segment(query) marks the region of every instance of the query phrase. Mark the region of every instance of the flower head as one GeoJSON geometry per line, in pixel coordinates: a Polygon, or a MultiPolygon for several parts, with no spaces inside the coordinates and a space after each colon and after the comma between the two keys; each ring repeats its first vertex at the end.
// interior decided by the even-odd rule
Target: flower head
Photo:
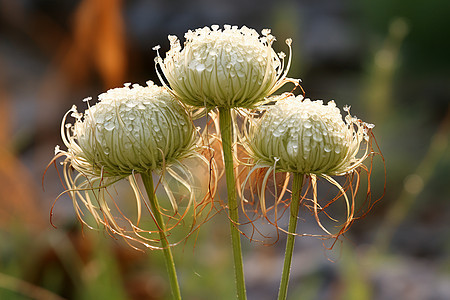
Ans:
{"type": "Polygon", "coordinates": [[[86,216],[90,215],[97,225],[101,224],[112,233],[120,235],[128,241],[134,241],[151,248],[158,248],[153,244],[159,244],[159,239],[152,237],[160,231],[155,221],[154,214],[144,199],[135,175],[158,172],[160,176],[160,183],[163,187],[172,209],[162,208],[161,212],[168,220],[167,232],[176,227],[189,211],[193,214],[191,230],[197,229],[193,226],[201,211],[207,207],[214,193],[214,186],[201,201],[196,201],[195,180],[194,171],[181,161],[186,158],[197,158],[209,168],[209,161],[197,151],[202,146],[192,122],[190,114],[166,89],[148,82],[146,87],[127,84],[123,87],[109,90],[99,96],[99,102],[90,107],[84,113],[78,113],[75,105],[64,116],[61,128],[62,139],[67,150],[56,147],[54,161],[61,157],[66,157],[62,163],[65,182],[68,187],[62,194],[68,193],[72,199],[77,216],[82,223],[92,228],[86,216]],[[125,177],[133,192],[137,210],[133,218],[125,213],[125,208],[116,203],[111,194],[106,189],[125,177]],[[172,189],[174,183],[182,196],[177,199],[172,189]],[[75,124],[65,123],[69,113],[75,120],[75,124]],[[141,216],[147,207],[148,219],[143,222],[141,216]],[[178,203],[184,201],[182,212],[178,203]]]}
{"type": "Polygon", "coordinates": [[[195,139],[194,129],[189,117],[184,108],[163,88],[150,83],[145,87],[135,85],[112,89],[98,96],[100,102],[86,110],[84,114],[78,113],[75,106],[71,111],[76,120],[74,125],[66,125],[66,134],[64,140],[69,152],[73,158],[72,166],[78,171],[99,174],[103,171],[103,176],[126,176],[134,173],[140,173],[160,169],[164,164],[168,164],[181,158],[193,150],[195,139]]]}
{"type": "MultiPolygon", "coordinates": [[[[251,169],[242,185],[242,191],[251,180],[252,174],[258,174],[263,169],[263,176],[262,185],[257,182],[259,199],[262,215],[268,219],[268,211],[273,209],[277,220],[277,205],[285,202],[282,198],[287,190],[290,174],[298,174],[307,176],[311,180],[307,190],[312,194],[311,198],[307,198],[306,193],[302,198],[304,205],[311,208],[318,224],[329,236],[337,237],[348,229],[355,217],[355,196],[359,186],[359,173],[361,169],[366,171],[370,175],[370,170],[364,166],[363,162],[372,154],[372,135],[371,131],[374,125],[365,123],[350,114],[349,107],[343,107],[347,114],[344,118],[333,100],[325,104],[320,100],[314,101],[290,94],[270,97],[275,104],[266,107],[259,118],[249,118],[247,128],[245,132],[245,146],[253,162],[249,165],[251,169]],[[342,196],[345,200],[347,215],[338,234],[331,234],[319,218],[322,211],[342,196]],[[339,191],[338,195],[326,204],[320,204],[317,195],[317,182],[319,178],[323,178],[336,187],[339,191]],[[265,196],[271,174],[273,174],[275,205],[267,208],[265,196]],[[278,194],[276,173],[283,172],[287,173],[278,194]],[[348,176],[343,186],[331,176],[348,176]],[[357,182],[353,187],[352,182],[355,177],[357,182]]],[[[328,219],[336,221],[329,213],[323,213],[328,219]]]]}
{"type": "Polygon", "coordinates": [[[367,129],[374,126],[360,122],[349,114],[344,119],[333,100],[324,105],[322,100],[312,101],[301,96],[295,97],[291,95],[280,95],[271,99],[278,100],[276,104],[266,111],[262,118],[250,128],[249,137],[249,145],[255,159],[270,165],[276,165],[277,170],[307,174],[343,175],[355,168],[362,159],[357,157],[361,143],[369,138],[367,129]]]}
{"type": "MultiPolygon", "coordinates": [[[[281,53],[277,55],[272,47],[275,37],[271,35],[268,29],[262,30],[262,37],[254,30],[244,26],[240,29],[236,26],[225,25],[223,31],[217,24],[192,31],[188,31],[185,35],[184,49],[176,36],[169,36],[171,49],[166,53],[166,58],[162,59],[158,54],[156,61],[170,85],[172,91],[180,100],[189,105],[197,107],[242,107],[246,108],[253,107],[263,102],[265,98],[288,82],[298,83],[298,81],[286,78],[290,63],[290,58],[284,71],[284,60],[285,54],[281,53]]],[[[286,42],[290,48],[291,41],[289,38],[286,42]]],[[[159,50],[159,46],[154,49],[159,50]]]]}

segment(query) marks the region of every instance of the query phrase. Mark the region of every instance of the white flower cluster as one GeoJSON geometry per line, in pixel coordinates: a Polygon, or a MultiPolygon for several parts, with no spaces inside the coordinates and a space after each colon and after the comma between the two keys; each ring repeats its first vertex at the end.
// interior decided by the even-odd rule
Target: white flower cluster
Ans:
{"type": "MultiPolygon", "coordinates": [[[[294,80],[286,78],[290,60],[284,70],[284,53],[276,54],[272,47],[274,38],[267,29],[263,31],[261,37],[255,30],[245,27],[239,28],[235,26],[225,25],[223,31],[217,24],[192,31],[188,31],[185,35],[184,49],[176,36],[169,36],[171,47],[164,60],[158,55],[156,62],[161,69],[174,94],[187,104],[197,107],[243,107],[247,108],[254,107],[264,101],[264,99],[286,83],[294,80]]],[[[286,41],[290,49],[291,40],[286,41]]],[[[159,46],[154,49],[159,50],[159,46]]]]}
{"type": "Polygon", "coordinates": [[[79,171],[86,172],[94,172],[97,176],[102,172],[107,176],[122,176],[155,170],[184,156],[194,148],[194,132],[192,123],[184,108],[163,88],[148,82],[147,86],[134,85],[130,88],[128,84],[124,87],[109,90],[98,97],[100,101],[80,115],[74,107],[72,115],[77,118],[74,126],[66,125],[67,134],[64,140],[73,160],[72,166],[79,171]]]}
{"type": "Polygon", "coordinates": [[[250,127],[248,140],[250,149],[256,159],[269,165],[276,165],[277,170],[307,174],[343,175],[351,170],[353,165],[360,159],[356,158],[359,151],[361,143],[367,135],[362,123],[349,115],[344,120],[339,109],[333,100],[324,105],[322,100],[314,101],[290,94],[271,97],[277,103],[268,109],[261,118],[250,127]]]}
{"type": "MultiPolygon", "coordinates": [[[[112,213],[104,190],[116,181],[127,177],[135,194],[139,218],[141,213],[141,195],[134,174],[148,175],[155,171],[160,171],[162,184],[169,198],[175,216],[178,212],[177,202],[164,174],[169,173],[187,192],[189,200],[184,213],[172,218],[177,225],[191,207],[201,211],[214,196],[217,181],[215,160],[196,151],[206,145],[202,145],[192,122],[194,108],[218,109],[223,118],[212,123],[226,128],[228,135],[217,134],[213,138],[224,139],[222,145],[236,145],[240,131],[231,109],[240,108],[239,112],[247,111],[248,116],[259,116],[247,118],[245,138],[240,141],[254,160],[243,187],[255,170],[265,169],[263,189],[267,187],[268,173],[286,172],[310,176],[315,190],[316,177],[320,176],[335,184],[348,202],[344,189],[329,176],[346,175],[358,168],[371,153],[371,129],[373,125],[367,124],[350,115],[348,107],[343,109],[348,113],[344,118],[332,100],[326,104],[290,94],[271,96],[285,84],[290,82],[298,86],[300,81],[287,77],[291,61],[291,39],[286,40],[290,55],[285,63],[285,53],[276,53],[272,47],[275,38],[267,28],[260,34],[251,28],[226,25],[222,29],[217,25],[186,32],[183,47],[176,36],[169,36],[170,48],[164,59],[158,54],[155,60],[157,74],[164,87],[159,87],[149,81],[145,87],[127,84],[123,87],[109,90],[98,97],[99,102],[89,107],[84,113],[78,113],[75,106],[64,116],[61,131],[62,138],[67,150],[57,147],[54,160],[64,156],[64,176],[78,216],[83,221],[84,214],[80,202],[93,215],[96,222],[129,239],[129,232],[120,225],[116,216],[112,213]],[[184,158],[195,156],[208,166],[211,184],[203,202],[194,201],[193,172],[179,161],[184,158]],[[69,114],[76,119],[74,124],[65,124],[69,114]],[[95,198],[86,191],[101,190],[95,198]],[[253,115],[245,109],[253,109],[260,112],[253,115]]],[[[130,221],[131,230],[137,240],[144,240],[139,229],[130,221]]],[[[262,191],[261,209],[266,212],[264,196],[262,191]]],[[[319,206],[314,197],[314,208],[319,206]]],[[[351,220],[352,215],[349,211],[347,220],[351,220]]]]}

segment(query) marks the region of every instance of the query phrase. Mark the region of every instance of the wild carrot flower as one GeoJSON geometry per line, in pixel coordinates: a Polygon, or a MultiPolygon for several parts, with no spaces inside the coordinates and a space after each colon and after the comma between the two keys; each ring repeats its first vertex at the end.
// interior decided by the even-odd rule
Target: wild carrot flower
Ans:
{"type": "Polygon", "coordinates": [[[143,198],[135,174],[148,174],[154,171],[158,172],[172,208],[169,219],[179,222],[185,215],[189,209],[193,209],[194,220],[197,212],[205,205],[196,201],[194,195],[194,175],[180,160],[194,156],[207,164],[207,160],[196,151],[199,144],[196,131],[192,123],[189,112],[165,89],[148,82],[146,87],[127,84],[123,87],[109,90],[99,96],[99,102],[92,106],[89,105],[90,98],[85,99],[89,108],[83,113],[78,112],[75,105],[64,116],[61,128],[62,139],[67,151],[56,147],[54,161],[61,157],[66,157],[62,162],[65,182],[67,186],[67,192],[71,197],[79,220],[90,227],[86,214],[93,218],[96,224],[103,224],[108,230],[129,240],[137,241],[149,247],[156,247],[151,243],[160,241],[151,237],[151,233],[158,233],[158,228],[150,230],[139,227],[141,221],[142,205],[148,208],[149,218],[155,218],[147,203],[143,198]],[[134,221],[123,213],[107,188],[125,177],[134,192],[137,210],[137,215],[134,221]],[[174,179],[186,192],[188,199],[184,213],[180,213],[177,201],[169,185],[168,177],[174,179]],[[75,124],[65,123],[69,115],[75,119],[75,124]]]}
{"type": "MultiPolygon", "coordinates": [[[[156,62],[170,85],[172,91],[180,100],[189,105],[197,107],[224,107],[228,108],[239,107],[250,108],[262,103],[266,97],[272,94],[287,82],[299,82],[286,77],[292,60],[290,55],[285,69],[284,64],[285,53],[276,54],[272,47],[275,37],[271,35],[268,29],[262,30],[262,37],[253,29],[245,27],[239,28],[235,26],[225,25],[223,30],[216,25],[191,31],[186,32],[184,47],[180,45],[179,39],[175,36],[169,36],[170,48],[163,60],[158,54],[156,62]]],[[[291,53],[291,40],[287,39],[286,43],[291,53]]],[[[158,73],[160,79],[164,83],[162,76],[158,73]]],[[[155,50],[161,48],[157,46],[155,50]]]]}
{"type": "MultiPolygon", "coordinates": [[[[283,95],[271,97],[275,104],[266,108],[262,116],[257,119],[249,119],[250,124],[246,134],[247,149],[253,160],[252,168],[243,185],[248,183],[251,173],[261,169],[265,170],[262,188],[259,192],[261,208],[264,216],[268,213],[265,201],[265,191],[270,175],[279,172],[286,172],[290,174],[302,174],[310,177],[313,196],[311,200],[316,219],[321,228],[328,234],[332,235],[322,224],[319,220],[319,212],[323,210],[317,199],[317,178],[321,177],[337,187],[341,196],[345,199],[347,210],[347,217],[344,223],[344,227],[340,232],[345,231],[353,219],[354,213],[354,190],[348,200],[347,189],[340,185],[332,176],[351,176],[365,166],[363,164],[364,160],[372,154],[371,148],[372,130],[374,125],[365,123],[350,114],[349,107],[343,107],[347,114],[344,118],[333,100],[325,104],[320,100],[314,101],[290,94],[283,95]]],[[[278,198],[278,203],[282,200],[278,198]]]]}

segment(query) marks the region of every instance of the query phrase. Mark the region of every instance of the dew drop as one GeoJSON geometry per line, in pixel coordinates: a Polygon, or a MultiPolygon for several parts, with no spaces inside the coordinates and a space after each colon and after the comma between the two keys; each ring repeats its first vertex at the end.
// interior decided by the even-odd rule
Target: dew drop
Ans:
{"type": "Polygon", "coordinates": [[[273,136],[276,137],[280,137],[282,133],[280,131],[276,130],[273,132],[273,136]]]}
{"type": "Polygon", "coordinates": [[[312,123],[308,120],[306,121],[305,121],[303,125],[305,129],[306,128],[311,128],[312,127],[312,123]]]}
{"type": "Polygon", "coordinates": [[[327,153],[331,152],[331,150],[332,150],[330,145],[326,144],[324,147],[324,151],[327,153]]]}
{"type": "Polygon", "coordinates": [[[138,104],[136,102],[132,101],[127,101],[125,105],[130,108],[132,108],[136,106],[138,104]]]}
{"type": "Polygon", "coordinates": [[[205,65],[203,64],[199,64],[196,66],[196,70],[199,72],[201,72],[206,69],[205,65]]]}
{"type": "Polygon", "coordinates": [[[111,122],[106,122],[104,126],[104,127],[107,131],[111,131],[115,129],[115,123],[110,121],[111,122]]]}
{"type": "Polygon", "coordinates": [[[290,156],[296,156],[298,152],[298,144],[297,142],[293,140],[289,140],[288,144],[287,145],[287,151],[290,156]]]}
{"type": "Polygon", "coordinates": [[[308,129],[304,131],[304,136],[308,137],[312,136],[312,131],[309,129],[308,129]]]}
{"type": "Polygon", "coordinates": [[[318,142],[321,142],[323,139],[322,135],[318,132],[314,132],[313,137],[314,140],[318,142]]]}

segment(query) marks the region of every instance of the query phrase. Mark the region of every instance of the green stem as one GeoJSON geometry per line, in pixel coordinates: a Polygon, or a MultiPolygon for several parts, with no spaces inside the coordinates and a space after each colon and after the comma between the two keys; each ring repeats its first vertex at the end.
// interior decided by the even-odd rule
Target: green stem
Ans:
{"type": "Polygon", "coordinates": [[[219,123],[221,134],[226,177],[230,223],[231,236],[233,252],[235,277],[236,281],[238,299],[242,300],[246,299],[246,292],[243,268],[243,262],[241,245],[240,234],[237,225],[239,221],[238,210],[238,205],[236,197],[236,191],[234,169],[232,151],[232,144],[231,135],[232,131],[231,108],[219,108],[219,123]]]}
{"type": "Polygon", "coordinates": [[[160,212],[160,208],[156,197],[154,193],[154,189],[153,182],[152,173],[148,171],[148,174],[144,173],[141,174],[142,179],[148,196],[152,211],[156,221],[159,228],[159,233],[163,250],[165,261],[169,276],[170,283],[172,294],[174,299],[180,300],[181,296],[178,281],[174,262],[173,257],[169,243],[166,236],[165,229],[165,225],[162,216],[160,212]]]}
{"type": "Polygon", "coordinates": [[[287,293],[289,281],[291,266],[293,252],[295,240],[299,208],[304,175],[300,173],[293,173],[293,178],[292,197],[290,207],[290,218],[288,228],[289,233],[287,237],[285,256],[281,280],[278,297],[278,300],[285,300],[287,297],[287,293]]]}

